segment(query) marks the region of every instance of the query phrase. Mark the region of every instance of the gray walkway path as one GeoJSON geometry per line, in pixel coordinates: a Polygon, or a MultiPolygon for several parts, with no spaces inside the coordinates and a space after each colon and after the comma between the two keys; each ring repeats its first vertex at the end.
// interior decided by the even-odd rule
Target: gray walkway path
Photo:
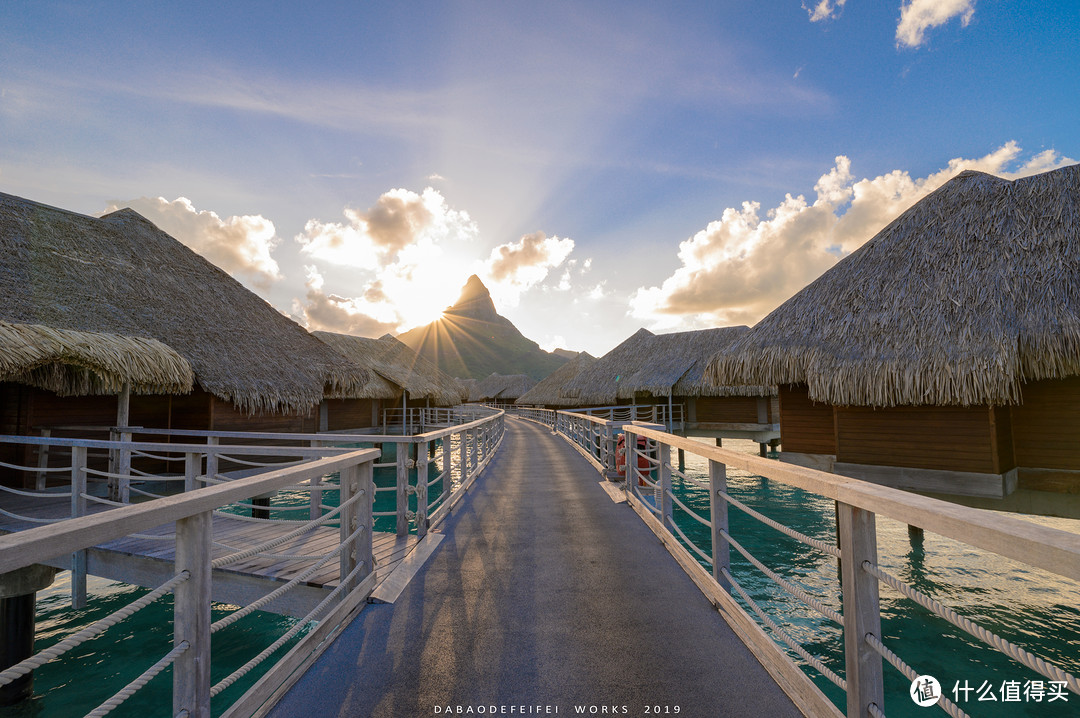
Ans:
{"type": "Polygon", "coordinates": [[[273,710],[274,717],[319,716],[377,717],[458,715],[457,711],[502,709],[504,715],[577,715],[582,705],[586,714],[644,715],[654,705],[685,718],[721,716],[794,716],[800,714],[645,525],[625,504],[614,504],[598,485],[598,473],[564,441],[538,425],[512,418],[499,453],[443,528],[447,537],[394,605],[369,605],[273,710]]]}

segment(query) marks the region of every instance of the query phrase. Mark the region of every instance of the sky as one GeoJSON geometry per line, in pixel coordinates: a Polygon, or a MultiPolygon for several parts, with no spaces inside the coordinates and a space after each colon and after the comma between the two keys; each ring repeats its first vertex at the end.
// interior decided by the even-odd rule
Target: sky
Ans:
{"type": "Polygon", "coordinates": [[[0,5],[0,191],[93,216],[130,206],[308,328],[375,336],[435,320],[474,272],[488,285],[498,310],[545,349],[560,347],[601,355],[643,326],[657,332],[754,323],[880,230],[906,208],[965,168],[1012,178],[1075,163],[1080,153],[1080,3],[995,0],[761,0],[754,2],[307,2],[61,2],[10,0],[0,5]]]}

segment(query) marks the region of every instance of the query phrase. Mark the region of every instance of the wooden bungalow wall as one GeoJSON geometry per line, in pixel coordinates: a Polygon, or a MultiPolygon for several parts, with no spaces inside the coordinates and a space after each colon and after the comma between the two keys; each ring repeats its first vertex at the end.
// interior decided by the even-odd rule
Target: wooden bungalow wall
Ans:
{"type": "Polygon", "coordinates": [[[807,385],[782,385],[779,389],[779,401],[781,432],[781,447],[784,452],[820,455],[835,455],[837,451],[833,409],[831,405],[813,402],[809,399],[807,385]]]}
{"type": "MultiPolygon", "coordinates": [[[[728,396],[730,397],[698,397],[694,399],[696,422],[700,424],[715,423],[759,423],[759,416],[758,411],[759,397],[728,396]]],[[[775,414],[774,401],[766,401],[766,419],[764,423],[774,423],[779,420],[775,414]]],[[[681,397],[676,397],[674,401],[688,403],[688,399],[681,397]]]]}
{"type": "Polygon", "coordinates": [[[339,431],[370,427],[379,425],[381,421],[381,409],[379,400],[373,399],[335,399],[326,401],[327,407],[327,429],[331,431],[339,431]]]}

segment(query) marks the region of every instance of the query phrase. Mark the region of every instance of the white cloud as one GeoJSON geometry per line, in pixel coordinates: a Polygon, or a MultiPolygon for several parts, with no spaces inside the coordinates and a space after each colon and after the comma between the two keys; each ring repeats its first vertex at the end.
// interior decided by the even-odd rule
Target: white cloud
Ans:
{"type": "Polygon", "coordinates": [[[434,320],[456,297],[468,273],[466,263],[444,249],[447,242],[470,243],[477,237],[477,227],[466,212],[451,209],[439,192],[429,187],[420,194],[404,189],[394,189],[382,194],[372,207],[365,211],[345,208],[346,223],[327,223],[314,219],[307,221],[304,232],[296,237],[303,253],[337,267],[350,270],[348,297],[327,294],[322,291],[323,278],[316,268],[310,266],[306,298],[294,300],[295,311],[310,326],[377,336],[388,331],[402,331],[434,320]]]}
{"type": "Polygon", "coordinates": [[[847,0],[820,0],[817,4],[809,7],[803,2],[802,8],[807,11],[811,22],[816,22],[837,17],[840,13],[847,0]]]}
{"type": "Polygon", "coordinates": [[[104,212],[108,213],[124,207],[129,207],[145,217],[157,226],[231,275],[249,279],[258,288],[265,289],[282,277],[277,263],[271,255],[272,250],[279,242],[273,222],[260,215],[231,216],[223,219],[213,211],[197,210],[187,198],[181,197],[171,202],[161,197],[154,198],[143,197],[128,201],[112,201],[104,212]]]}
{"type": "Polygon", "coordinates": [[[815,201],[789,195],[776,207],[762,214],[759,202],[744,202],[741,209],[728,208],[720,217],[680,245],[678,255],[682,265],[659,286],[639,288],[630,299],[630,314],[657,329],[681,329],[755,322],[868,239],[907,208],[963,170],[974,169],[1010,178],[1030,175],[1075,162],[1048,149],[1016,167],[1021,150],[1015,142],[1010,142],[980,159],[951,159],[945,168],[922,178],[912,178],[908,172],[899,169],[871,179],[855,180],[848,157],[837,156],[835,166],[815,183],[815,201]]]}
{"type": "Polygon", "coordinates": [[[303,233],[294,238],[302,245],[301,251],[315,258],[341,265],[371,270],[383,267],[416,253],[416,247],[426,250],[449,238],[474,239],[477,233],[476,225],[466,212],[450,209],[442,195],[429,186],[420,194],[404,189],[393,189],[381,195],[375,204],[365,212],[349,208],[344,209],[347,223],[325,223],[313,218],[307,222],[303,233]]]}
{"type": "Polygon", "coordinates": [[[564,337],[560,335],[549,336],[549,337],[539,345],[542,350],[548,352],[552,352],[559,348],[562,348],[566,346],[566,341],[564,337]]]}
{"type": "Polygon", "coordinates": [[[315,266],[306,266],[307,275],[305,300],[293,299],[293,312],[311,330],[323,330],[363,336],[379,336],[397,329],[399,318],[392,308],[379,298],[379,291],[369,291],[359,298],[346,298],[323,291],[324,279],[315,266]]]}
{"type": "Polygon", "coordinates": [[[966,27],[973,17],[975,0],[912,0],[901,7],[901,14],[895,37],[899,46],[917,47],[924,43],[926,30],[943,25],[954,17],[960,16],[962,26],[966,27]]]}
{"type": "MultiPolygon", "coordinates": [[[[522,292],[544,280],[550,270],[561,265],[573,250],[575,243],[571,238],[548,237],[543,231],[521,236],[519,241],[500,245],[492,249],[483,271],[488,280],[487,284],[492,293],[508,304],[516,306],[522,292]]],[[[569,276],[565,276],[567,287],[569,289],[569,276]]]]}

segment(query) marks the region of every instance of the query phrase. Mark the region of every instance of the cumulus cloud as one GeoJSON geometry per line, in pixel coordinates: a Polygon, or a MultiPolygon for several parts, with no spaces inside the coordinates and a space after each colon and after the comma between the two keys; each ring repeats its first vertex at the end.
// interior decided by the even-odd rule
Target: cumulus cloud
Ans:
{"type": "Polygon", "coordinates": [[[313,219],[307,222],[303,233],[295,238],[302,246],[301,251],[313,257],[340,265],[373,270],[401,260],[403,252],[419,246],[423,250],[449,238],[474,239],[477,233],[476,225],[466,212],[451,209],[438,191],[428,186],[421,194],[404,189],[394,189],[382,194],[374,205],[364,212],[349,208],[344,210],[346,223],[326,223],[313,219]]]}
{"type": "Polygon", "coordinates": [[[187,198],[181,197],[171,202],[161,197],[154,198],[143,197],[128,201],[111,201],[105,214],[127,206],[145,217],[157,226],[231,275],[249,280],[258,288],[265,289],[282,276],[277,263],[271,255],[272,250],[279,242],[273,222],[260,215],[231,216],[223,219],[213,211],[197,210],[187,198]]]}
{"type": "Polygon", "coordinates": [[[896,170],[874,178],[854,179],[849,158],[838,155],[833,168],[819,179],[814,188],[816,196],[813,202],[788,194],[779,205],[762,213],[760,202],[745,201],[739,209],[727,208],[720,217],[680,245],[678,255],[682,265],[659,286],[639,288],[630,300],[630,313],[656,329],[682,329],[731,324],[752,324],[871,237],[904,210],[963,170],[973,169],[1015,179],[1075,162],[1049,149],[1018,165],[1021,148],[1013,141],[986,155],[975,159],[954,158],[942,169],[923,178],[914,178],[906,171],[896,170]]]}
{"type": "Polygon", "coordinates": [[[802,8],[807,11],[811,22],[816,22],[837,17],[845,4],[847,0],[821,0],[817,4],[808,7],[804,2],[802,8]]]}
{"type": "Polygon", "coordinates": [[[295,238],[304,254],[338,267],[353,270],[348,298],[322,291],[324,280],[316,267],[309,267],[306,298],[294,300],[294,311],[310,326],[368,335],[379,335],[388,331],[402,331],[434,320],[455,298],[468,272],[443,246],[449,241],[472,243],[479,231],[467,212],[451,209],[441,194],[430,187],[419,194],[405,189],[394,189],[385,193],[366,211],[345,208],[346,223],[328,223],[313,219],[307,222],[304,232],[295,238]]]}
{"type": "MultiPolygon", "coordinates": [[[[573,250],[575,243],[571,238],[548,237],[543,231],[521,236],[520,241],[499,245],[493,249],[484,267],[484,273],[489,281],[489,288],[510,304],[516,304],[521,293],[545,279],[550,270],[561,265],[573,250]]],[[[569,289],[569,276],[565,276],[566,289],[569,289]]]]}
{"type": "Polygon", "coordinates": [[[379,336],[397,329],[399,318],[383,297],[379,296],[378,288],[372,288],[359,298],[348,298],[326,293],[324,289],[324,279],[315,266],[306,266],[307,276],[305,300],[293,300],[293,311],[309,329],[330,331],[363,336],[379,336]]]}
{"type": "Polygon", "coordinates": [[[901,7],[901,14],[896,33],[897,44],[916,48],[924,42],[926,31],[944,24],[954,17],[960,16],[962,26],[966,27],[973,17],[975,0],[911,0],[901,7]]]}

